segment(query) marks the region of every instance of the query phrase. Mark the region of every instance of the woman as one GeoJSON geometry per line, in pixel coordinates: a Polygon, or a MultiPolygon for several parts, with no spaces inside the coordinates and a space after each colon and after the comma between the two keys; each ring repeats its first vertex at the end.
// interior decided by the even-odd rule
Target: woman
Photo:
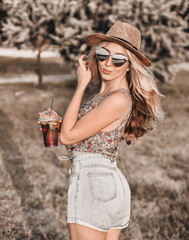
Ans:
{"type": "Polygon", "coordinates": [[[159,99],[161,95],[158,90],[155,81],[146,70],[146,66],[150,66],[151,62],[139,51],[141,38],[139,30],[133,26],[122,22],[116,22],[106,34],[92,34],[87,37],[87,43],[91,48],[87,62],[84,55],[79,58],[79,66],[77,71],[78,79],[77,88],[64,116],[60,133],[60,143],[67,145],[68,150],[71,154],[70,180],[68,194],[68,204],[67,221],[69,225],[72,240],[119,240],[120,230],[128,226],[130,217],[130,190],[126,179],[118,168],[116,163],[119,145],[119,141],[125,139],[128,144],[135,143],[138,138],[143,136],[147,131],[153,129],[155,122],[163,117],[159,99]],[[80,107],[81,102],[85,89],[90,81],[100,81],[100,91],[91,98],[80,107]]]}

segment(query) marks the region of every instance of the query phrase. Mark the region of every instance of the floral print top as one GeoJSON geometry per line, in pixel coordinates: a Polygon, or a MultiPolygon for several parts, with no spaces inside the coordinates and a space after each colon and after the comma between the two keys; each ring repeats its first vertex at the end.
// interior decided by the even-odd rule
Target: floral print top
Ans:
{"type": "MultiPolygon", "coordinates": [[[[93,152],[91,153],[101,153],[112,161],[114,161],[117,159],[119,147],[119,141],[124,131],[125,126],[128,119],[132,110],[132,103],[131,101],[131,106],[130,110],[127,114],[123,121],[114,129],[110,131],[100,131],[92,136],[86,139],[76,143],[72,145],[67,145],[66,147],[68,151],[93,152]]],[[[78,120],[79,119],[88,112],[93,109],[106,97],[117,91],[121,91],[126,93],[126,94],[130,96],[130,100],[132,101],[131,98],[129,91],[124,89],[121,89],[114,91],[102,96],[99,98],[94,100],[91,98],[84,103],[80,108],[78,116],[78,120]]]]}

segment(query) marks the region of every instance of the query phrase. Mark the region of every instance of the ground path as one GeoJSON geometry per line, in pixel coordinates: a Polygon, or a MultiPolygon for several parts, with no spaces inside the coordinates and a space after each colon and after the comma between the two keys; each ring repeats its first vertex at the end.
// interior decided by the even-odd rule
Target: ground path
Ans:
{"type": "MultiPolygon", "coordinates": [[[[32,83],[37,84],[38,82],[38,78],[36,74],[26,74],[28,75],[23,75],[15,76],[7,78],[0,77],[0,84],[4,84],[19,83],[32,83]]],[[[44,75],[43,78],[43,83],[52,82],[70,81],[72,81],[76,80],[76,75],[74,74],[63,74],[59,75],[44,75]]]]}

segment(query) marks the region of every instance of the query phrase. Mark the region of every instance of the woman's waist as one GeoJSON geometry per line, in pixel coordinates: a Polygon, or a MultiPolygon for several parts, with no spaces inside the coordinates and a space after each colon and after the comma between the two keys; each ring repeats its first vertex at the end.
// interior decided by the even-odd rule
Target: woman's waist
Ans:
{"type": "Polygon", "coordinates": [[[103,162],[105,163],[114,165],[115,163],[112,162],[108,157],[101,153],[95,152],[76,151],[74,151],[74,149],[70,152],[71,160],[72,163],[77,162],[90,162],[90,163],[94,161],[99,162],[103,162]]]}
{"type": "Polygon", "coordinates": [[[72,164],[69,171],[71,174],[75,173],[92,171],[103,171],[101,172],[108,171],[113,171],[117,169],[117,162],[115,161],[113,162],[101,154],[97,153],[93,153],[83,152],[72,151],[71,154],[71,162],[72,164]]]}
{"type": "MultiPolygon", "coordinates": [[[[100,157],[100,158],[103,157],[107,158],[112,161],[116,161],[118,154],[119,146],[117,145],[108,145],[104,146],[100,145],[90,146],[89,145],[87,146],[84,144],[80,144],[82,145],[78,145],[66,146],[67,149],[70,153],[75,152],[74,155],[75,156],[79,155],[77,153],[77,152],[86,153],[84,157],[85,159],[85,156],[91,156],[90,153],[97,154],[96,156],[97,158],[100,157]]],[[[93,156],[94,157],[94,154],[93,156]]]]}

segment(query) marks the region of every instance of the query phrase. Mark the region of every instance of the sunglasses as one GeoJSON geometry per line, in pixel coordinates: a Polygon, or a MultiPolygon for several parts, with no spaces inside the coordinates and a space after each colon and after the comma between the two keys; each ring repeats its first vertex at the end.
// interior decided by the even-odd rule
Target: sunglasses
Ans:
{"type": "Polygon", "coordinates": [[[109,59],[110,55],[112,57],[112,61],[114,66],[117,67],[121,67],[128,59],[127,57],[121,54],[115,54],[111,55],[108,50],[107,50],[103,48],[100,48],[96,49],[96,55],[97,59],[101,62],[107,60],[105,59],[109,59]]]}

